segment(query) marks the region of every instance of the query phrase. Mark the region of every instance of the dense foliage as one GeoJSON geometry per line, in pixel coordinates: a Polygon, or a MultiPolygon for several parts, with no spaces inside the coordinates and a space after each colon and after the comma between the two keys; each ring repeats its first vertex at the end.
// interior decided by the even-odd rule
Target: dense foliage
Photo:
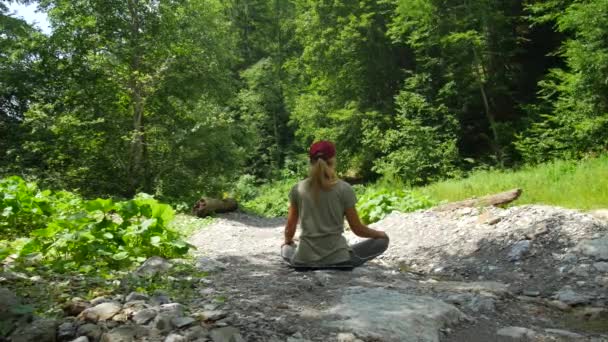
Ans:
{"type": "Polygon", "coordinates": [[[7,256],[14,254],[20,262],[35,259],[58,270],[88,272],[103,269],[115,269],[121,266],[128,266],[152,256],[177,257],[187,253],[190,246],[182,240],[179,233],[169,228],[169,224],[174,216],[174,211],[169,205],[160,203],[149,196],[141,194],[131,200],[116,202],[110,199],[83,200],[73,193],[41,190],[33,183],[28,183],[18,177],[11,177],[0,180],[0,234],[3,238],[0,242],[0,260],[4,260],[7,256]]]}
{"type": "MultiPolygon", "coordinates": [[[[603,153],[608,146],[608,25],[606,0],[386,0],[382,1],[312,0],[176,0],[74,1],[1,1],[0,5],[0,175],[19,174],[53,188],[69,189],[87,197],[107,196],[129,198],[141,191],[167,201],[192,203],[199,195],[218,196],[237,187],[251,187],[242,201],[259,212],[281,214],[287,184],[304,175],[307,161],[302,154],[314,139],[332,139],[338,144],[341,175],[366,181],[389,177],[411,186],[459,176],[478,168],[505,168],[557,158],[568,159],[603,153]],[[44,34],[13,14],[7,6],[15,2],[35,4],[48,13],[53,32],[44,34]],[[266,192],[253,189],[273,179],[284,179],[282,186],[268,185],[266,192]],[[257,191],[268,196],[255,203],[251,194],[257,191]]],[[[43,202],[32,201],[33,216],[12,217],[14,229],[51,215],[43,202]]]]}

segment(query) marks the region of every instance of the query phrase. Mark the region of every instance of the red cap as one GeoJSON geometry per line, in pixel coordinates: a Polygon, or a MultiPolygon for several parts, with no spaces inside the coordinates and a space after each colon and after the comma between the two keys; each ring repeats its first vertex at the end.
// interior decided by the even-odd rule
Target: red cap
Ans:
{"type": "Polygon", "coordinates": [[[311,160],[316,160],[320,158],[326,161],[332,158],[336,155],[336,150],[335,146],[332,142],[328,141],[320,141],[313,144],[310,148],[309,152],[309,156],[311,160]]]}

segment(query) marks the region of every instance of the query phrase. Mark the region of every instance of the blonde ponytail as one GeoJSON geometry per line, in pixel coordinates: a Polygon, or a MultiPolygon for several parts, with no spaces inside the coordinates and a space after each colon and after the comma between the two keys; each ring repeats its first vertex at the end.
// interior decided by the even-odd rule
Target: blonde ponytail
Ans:
{"type": "Polygon", "coordinates": [[[335,158],[331,158],[328,162],[321,158],[319,158],[315,161],[312,161],[309,176],[311,183],[312,190],[315,198],[318,199],[318,196],[321,190],[329,190],[336,184],[338,179],[335,170],[335,158]]]}

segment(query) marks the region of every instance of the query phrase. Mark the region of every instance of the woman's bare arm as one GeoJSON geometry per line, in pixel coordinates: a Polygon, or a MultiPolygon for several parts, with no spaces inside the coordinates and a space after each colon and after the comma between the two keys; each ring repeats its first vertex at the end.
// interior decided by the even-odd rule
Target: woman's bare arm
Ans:
{"type": "Polygon", "coordinates": [[[385,232],[372,229],[368,227],[362,223],[357,212],[354,207],[345,210],[345,215],[350,227],[354,234],[360,237],[367,238],[384,238],[389,239],[385,232]]]}
{"type": "Polygon", "coordinates": [[[295,235],[296,230],[298,221],[298,211],[296,206],[290,204],[288,211],[288,216],[284,234],[284,244],[293,244],[293,239],[295,235]]]}

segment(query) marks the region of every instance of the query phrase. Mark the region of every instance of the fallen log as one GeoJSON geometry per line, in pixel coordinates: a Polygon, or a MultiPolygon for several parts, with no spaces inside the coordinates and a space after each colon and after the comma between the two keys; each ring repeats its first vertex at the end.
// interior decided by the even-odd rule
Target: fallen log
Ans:
{"type": "Polygon", "coordinates": [[[447,211],[461,208],[470,207],[479,207],[498,206],[510,203],[516,200],[521,195],[522,191],[521,189],[515,189],[504,192],[477,198],[473,198],[461,201],[449,203],[442,205],[436,207],[431,210],[435,211],[447,211]]]}
{"type": "Polygon", "coordinates": [[[199,217],[205,217],[211,215],[215,213],[221,213],[233,211],[237,209],[238,207],[236,200],[230,198],[221,200],[212,198],[203,197],[197,201],[194,205],[192,209],[192,214],[199,217]]]}

